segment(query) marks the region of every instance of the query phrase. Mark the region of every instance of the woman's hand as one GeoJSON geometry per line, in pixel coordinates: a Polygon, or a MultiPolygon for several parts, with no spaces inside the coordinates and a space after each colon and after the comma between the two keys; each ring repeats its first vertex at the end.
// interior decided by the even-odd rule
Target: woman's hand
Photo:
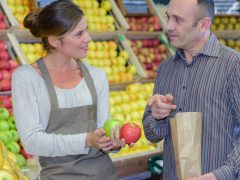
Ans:
{"type": "MultiPolygon", "coordinates": [[[[117,150],[126,146],[125,139],[121,139],[120,136],[120,129],[117,125],[116,130],[114,135],[114,129],[111,129],[111,136],[112,146],[113,146],[112,150],[117,150]]],[[[134,145],[134,143],[131,143],[129,146],[131,149],[134,145]]]]}
{"type": "Polygon", "coordinates": [[[105,132],[104,129],[96,129],[95,131],[87,133],[86,139],[85,142],[86,147],[93,147],[97,149],[100,149],[106,152],[108,152],[112,148],[111,144],[111,140],[110,138],[105,136],[105,132]]]}
{"type": "Polygon", "coordinates": [[[120,139],[120,129],[118,125],[116,128],[115,135],[114,133],[114,129],[111,129],[111,136],[110,134],[112,146],[112,150],[117,150],[123,148],[121,147],[125,147],[126,143],[125,145],[125,141],[124,139],[120,139]]]}

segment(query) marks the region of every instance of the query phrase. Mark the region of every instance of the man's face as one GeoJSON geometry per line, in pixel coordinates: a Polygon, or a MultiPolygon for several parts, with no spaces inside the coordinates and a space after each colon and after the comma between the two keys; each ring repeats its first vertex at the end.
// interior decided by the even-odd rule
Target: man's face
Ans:
{"type": "Polygon", "coordinates": [[[198,27],[195,23],[199,13],[199,8],[196,0],[171,0],[170,2],[166,13],[168,18],[167,28],[167,32],[170,40],[171,45],[176,48],[185,49],[194,49],[194,46],[199,39],[200,38],[199,25],[198,27]]]}

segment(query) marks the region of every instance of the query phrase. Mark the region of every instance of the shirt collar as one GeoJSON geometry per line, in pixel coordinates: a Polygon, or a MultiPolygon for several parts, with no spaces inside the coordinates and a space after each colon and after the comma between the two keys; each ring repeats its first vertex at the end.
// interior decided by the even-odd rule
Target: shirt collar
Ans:
{"type": "MultiPolygon", "coordinates": [[[[198,54],[202,54],[207,56],[218,57],[219,55],[219,47],[220,49],[219,41],[218,41],[216,36],[215,35],[211,33],[211,34],[208,41],[207,42],[201,50],[200,50],[198,54]]],[[[176,54],[175,59],[179,58],[179,57],[183,59],[185,57],[184,53],[182,49],[178,49],[176,54]]]]}

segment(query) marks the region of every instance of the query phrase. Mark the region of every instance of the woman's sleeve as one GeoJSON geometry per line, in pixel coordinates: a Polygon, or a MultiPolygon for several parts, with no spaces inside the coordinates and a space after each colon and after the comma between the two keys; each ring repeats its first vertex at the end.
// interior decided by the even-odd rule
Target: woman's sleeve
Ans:
{"type": "Polygon", "coordinates": [[[102,71],[101,70],[97,80],[96,81],[96,86],[98,96],[97,101],[97,127],[100,128],[104,126],[104,122],[109,118],[109,85],[108,80],[106,74],[102,71]]]}
{"type": "Polygon", "coordinates": [[[85,148],[85,138],[86,134],[62,135],[50,134],[46,133],[42,125],[42,120],[40,120],[39,110],[38,106],[37,96],[40,90],[39,85],[39,81],[36,77],[36,75],[24,67],[20,67],[14,71],[12,79],[12,93],[13,107],[14,115],[18,132],[22,143],[26,152],[33,155],[51,157],[71,155],[84,154],[88,154],[88,148],[85,148]]]}

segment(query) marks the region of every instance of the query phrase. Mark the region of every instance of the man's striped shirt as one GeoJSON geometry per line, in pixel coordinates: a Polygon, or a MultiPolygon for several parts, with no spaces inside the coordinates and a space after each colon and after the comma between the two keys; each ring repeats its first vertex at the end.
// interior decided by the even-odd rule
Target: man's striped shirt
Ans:
{"type": "Polygon", "coordinates": [[[162,62],[158,70],[158,76],[155,82],[154,94],[172,94],[174,98],[174,103],[177,107],[176,111],[172,111],[169,117],[164,120],[158,121],[152,117],[150,107],[147,106],[143,117],[143,122],[145,134],[148,140],[152,142],[158,142],[164,139],[164,148],[163,152],[164,158],[164,167],[163,178],[167,180],[173,180],[177,179],[176,175],[176,171],[169,120],[172,117],[178,112],[202,112],[203,116],[202,129],[202,174],[214,171],[213,173],[220,179],[230,179],[237,174],[236,170],[229,166],[230,162],[224,165],[228,156],[233,149],[233,145],[237,138],[234,129],[240,120],[240,53],[219,43],[215,35],[211,34],[208,41],[197,55],[193,57],[192,63],[188,64],[184,58],[183,50],[178,50],[175,56],[162,62]]]}

